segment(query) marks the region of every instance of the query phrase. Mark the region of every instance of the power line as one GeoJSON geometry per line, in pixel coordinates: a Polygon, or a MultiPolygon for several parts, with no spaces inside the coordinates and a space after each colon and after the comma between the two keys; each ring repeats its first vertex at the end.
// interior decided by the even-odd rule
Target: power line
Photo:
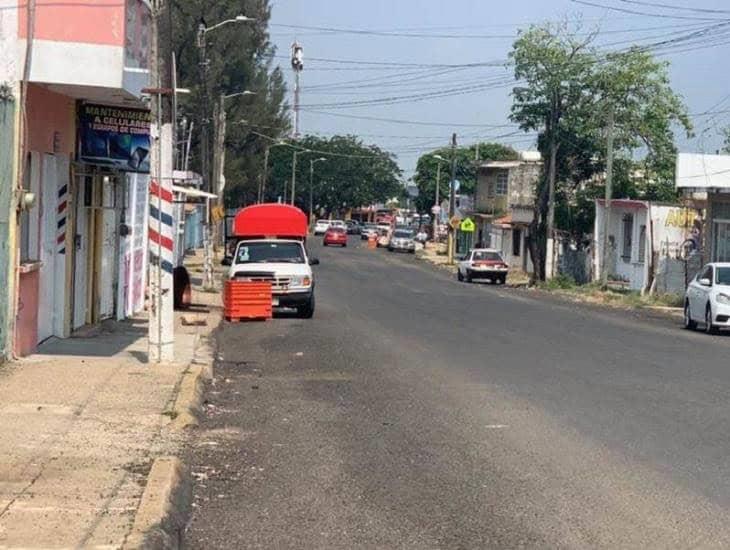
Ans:
{"type": "Polygon", "coordinates": [[[700,17],[652,13],[633,10],[613,6],[609,6],[585,0],[570,0],[574,3],[623,13],[634,15],[638,15],[652,17],[672,19],[689,20],[718,21],[717,18],[700,17]]]}
{"type": "Polygon", "coordinates": [[[325,111],[307,109],[306,111],[312,113],[336,117],[354,119],[378,121],[396,124],[421,125],[426,126],[459,127],[486,128],[502,128],[515,126],[511,124],[507,125],[481,124],[465,124],[453,123],[416,121],[388,118],[375,117],[362,115],[353,115],[342,113],[333,113],[325,111]]]}
{"type": "Polygon", "coordinates": [[[685,7],[655,2],[635,0],[617,0],[624,3],[650,7],[657,7],[681,11],[696,13],[728,14],[730,14],[730,11],[726,10],[720,10],[704,8],[697,8],[685,7]]]}

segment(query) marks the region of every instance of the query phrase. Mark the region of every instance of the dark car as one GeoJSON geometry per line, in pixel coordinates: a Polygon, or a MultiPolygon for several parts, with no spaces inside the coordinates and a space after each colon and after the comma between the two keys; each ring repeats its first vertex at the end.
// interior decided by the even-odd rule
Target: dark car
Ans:
{"type": "Polygon", "coordinates": [[[361,234],[361,230],[362,230],[361,226],[358,221],[354,220],[347,220],[346,223],[347,234],[357,235],[361,234]]]}

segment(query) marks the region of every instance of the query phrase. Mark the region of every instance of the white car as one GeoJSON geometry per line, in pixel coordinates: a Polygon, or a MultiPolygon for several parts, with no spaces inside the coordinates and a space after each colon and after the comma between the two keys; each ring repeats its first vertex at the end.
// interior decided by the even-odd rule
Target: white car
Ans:
{"type": "Polygon", "coordinates": [[[687,329],[695,329],[699,322],[703,324],[706,332],[710,334],[716,333],[719,328],[730,327],[730,263],[710,263],[705,266],[689,284],[685,294],[684,307],[684,324],[687,329]]]}
{"type": "Polygon", "coordinates": [[[323,235],[327,230],[330,226],[330,220],[321,219],[316,221],[314,228],[314,235],[323,235]]]}
{"type": "Polygon", "coordinates": [[[346,223],[342,220],[332,220],[329,222],[330,226],[330,227],[337,228],[347,229],[347,227],[346,223]]]}
{"type": "Polygon", "coordinates": [[[493,249],[480,248],[471,250],[458,264],[457,269],[457,277],[459,281],[471,282],[475,279],[488,279],[493,283],[498,283],[505,284],[508,272],[508,266],[505,262],[499,250],[493,249]]]}

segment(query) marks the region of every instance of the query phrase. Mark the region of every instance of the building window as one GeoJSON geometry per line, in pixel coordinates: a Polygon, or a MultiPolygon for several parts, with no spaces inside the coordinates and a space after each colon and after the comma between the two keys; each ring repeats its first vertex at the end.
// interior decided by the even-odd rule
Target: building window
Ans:
{"type": "Polygon", "coordinates": [[[517,228],[512,230],[512,252],[513,256],[519,257],[521,254],[521,249],[522,233],[521,229],[517,228]]]}
{"type": "Polygon", "coordinates": [[[495,187],[495,196],[503,196],[507,195],[508,187],[508,173],[505,169],[497,173],[495,187]]]}
{"type": "Polygon", "coordinates": [[[646,225],[641,225],[639,229],[638,255],[638,263],[645,263],[646,245],[646,225]]]}
{"type": "Polygon", "coordinates": [[[633,214],[628,213],[623,215],[622,221],[623,235],[622,258],[625,262],[629,262],[631,260],[632,252],[633,221],[633,214]]]}

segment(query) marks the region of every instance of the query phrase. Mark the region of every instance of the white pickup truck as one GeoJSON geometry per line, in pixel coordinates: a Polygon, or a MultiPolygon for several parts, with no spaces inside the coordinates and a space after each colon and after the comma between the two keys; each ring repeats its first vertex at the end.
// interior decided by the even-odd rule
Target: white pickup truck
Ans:
{"type": "Polygon", "coordinates": [[[272,286],[272,307],[296,308],[300,317],[312,318],[315,308],[315,281],[311,266],[319,264],[317,259],[309,258],[305,245],[307,226],[306,216],[297,208],[291,206],[278,204],[265,204],[243,208],[236,216],[233,227],[233,232],[237,240],[234,256],[230,259],[229,279],[270,282],[272,286]]]}

